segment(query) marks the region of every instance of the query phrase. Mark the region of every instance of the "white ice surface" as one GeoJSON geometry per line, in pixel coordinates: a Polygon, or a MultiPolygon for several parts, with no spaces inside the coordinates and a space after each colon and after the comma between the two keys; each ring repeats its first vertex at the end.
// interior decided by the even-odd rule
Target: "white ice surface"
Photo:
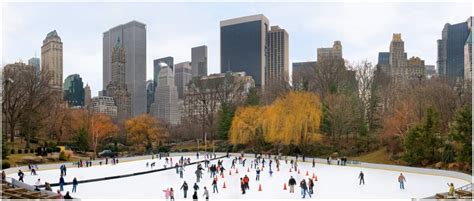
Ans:
{"type": "MultiPolygon", "coordinates": [[[[198,191],[199,198],[203,199],[203,187],[206,186],[209,191],[211,199],[216,198],[224,199],[261,198],[296,199],[302,198],[299,187],[295,187],[295,194],[290,194],[288,190],[283,190],[284,183],[288,181],[290,175],[296,179],[298,184],[303,179],[308,179],[315,173],[318,180],[315,184],[313,199],[324,198],[377,198],[398,199],[421,198],[428,197],[440,192],[445,192],[449,189],[446,183],[453,182],[456,187],[469,183],[463,180],[440,176],[403,172],[406,178],[405,190],[400,190],[397,179],[400,172],[386,170],[334,165],[318,164],[313,168],[311,162],[299,162],[300,174],[296,172],[289,172],[290,164],[285,164],[285,160],[281,160],[280,172],[277,170],[273,161],[273,176],[269,176],[268,159],[260,181],[255,181],[256,173],[254,169],[247,170],[250,165],[251,158],[247,158],[246,167],[236,164],[239,174],[232,168],[232,175],[229,175],[231,160],[226,158],[223,164],[226,169],[224,178],[219,177],[218,181],[219,193],[212,193],[212,181],[208,172],[204,171],[203,179],[197,184],[201,187],[198,191]],[[245,195],[241,194],[239,180],[246,175],[250,177],[250,189],[245,195]],[[359,185],[358,175],[361,170],[365,175],[365,185],[359,185]],[[263,191],[257,191],[260,184],[263,191]],[[222,188],[224,181],[227,188],[222,188]],[[307,170],[310,176],[305,176],[307,170]]],[[[101,199],[126,198],[164,199],[164,194],[163,190],[169,187],[173,187],[176,200],[183,198],[183,191],[179,190],[184,180],[189,184],[188,196],[189,200],[193,193],[192,187],[196,181],[195,170],[197,165],[185,166],[184,179],[180,179],[174,169],[148,174],[118,179],[79,184],[77,188],[77,193],[72,193],[72,197],[83,198],[96,198],[101,199]]],[[[139,160],[141,161],[123,162],[117,165],[97,166],[86,168],[68,168],[65,179],[68,183],[75,177],[80,180],[138,172],[148,170],[146,163],[152,160],[139,160]]],[[[24,181],[32,185],[39,177],[42,183],[46,182],[55,183],[59,181],[59,169],[38,171],[38,176],[32,176],[26,171],[24,181]]],[[[157,163],[155,169],[164,167],[165,158],[153,160],[157,163]]],[[[65,185],[65,191],[72,191],[72,185],[65,185]]],[[[179,157],[173,157],[173,163],[177,162],[179,157]]],[[[192,161],[196,160],[195,156],[190,156],[192,161]]],[[[18,178],[15,174],[11,174],[10,177],[18,178]]],[[[210,162],[214,165],[217,160],[210,162]]],[[[52,190],[56,192],[57,186],[52,190]]]]}

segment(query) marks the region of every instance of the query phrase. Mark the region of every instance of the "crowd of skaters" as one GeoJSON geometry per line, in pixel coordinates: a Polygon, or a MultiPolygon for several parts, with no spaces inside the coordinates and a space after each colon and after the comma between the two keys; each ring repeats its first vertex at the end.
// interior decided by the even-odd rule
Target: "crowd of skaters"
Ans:
{"type": "MultiPolygon", "coordinates": [[[[196,176],[196,181],[193,186],[194,192],[192,196],[193,200],[197,200],[198,196],[199,184],[206,169],[211,179],[213,177],[211,185],[213,189],[213,193],[219,193],[218,186],[218,175],[223,177],[226,169],[223,164],[223,160],[217,160],[217,164],[211,164],[211,159],[216,158],[216,154],[206,154],[203,162],[204,168],[201,163],[197,164],[195,172],[196,176]]],[[[270,177],[272,174],[273,163],[279,170],[281,155],[275,156],[272,158],[270,154],[265,157],[262,154],[256,155],[256,157],[250,160],[250,168],[255,169],[256,176],[255,180],[259,182],[262,171],[267,167],[269,170],[270,177]]],[[[308,178],[307,180],[303,179],[298,183],[301,190],[301,195],[304,199],[307,194],[310,198],[314,191],[314,182],[318,181],[313,178],[308,178]]],[[[64,196],[61,193],[64,189],[65,182],[63,176],[66,176],[67,172],[66,166],[64,164],[60,166],[60,175],[59,184],[60,188],[57,192],[60,197],[66,198],[71,196],[68,190],[64,196]]],[[[185,166],[191,164],[191,159],[182,157],[174,165],[177,173],[182,179],[185,166]]],[[[241,155],[232,159],[230,169],[235,169],[237,165],[241,165],[244,169],[247,160],[242,153],[241,155]]],[[[246,175],[240,178],[240,187],[243,195],[250,190],[249,184],[250,178],[246,175]]],[[[297,184],[296,180],[291,175],[288,181],[289,193],[294,193],[294,188],[297,184]]],[[[166,199],[174,200],[174,191],[172,187],[163,190],[166,199]]],[[[401,172],[397,180],[400,185],[400,189],[405,189],[406,178],[401,172]]],[[[298,170],[298,162],[296,156],[296,160],[291,159],[290,162],[291,168],[296,172],[298,170]]],[[[183,190],[184,198],[187,198],[187,192],[189,187],[185,180],[180,189],[183,190]]],[[[358,176],[359,181],[359,185],[365,185],[365,174],[361,171],[358,176]]],[[[76,192],[79,183],[76,177],[72,182],[72,192],[76,192]]],[[[172,166],[173,162],[173,158],[166,156],[164,168],[168,165],[172,166]]],[[[206,186],[204,186],[202,195],[207,201],[209,198],[209,192],[206,186]]],[[[338,165],[345,165],[348,159],[344,157],[338,160],[338,165]]],[[[18,173],[19,181],[24,182],[23,179],[25,175],[20,169],[18,173]]],[[[34,175],[36,175],[37,166],[33,165],[29,165],[30,171],[35,171],[34,175]]],[[[39,190],[41,183],[39,178],[35,184],[35,189],[39,190]]],[[[49,183],[45,182],[45,190],[53,191],[52,190],[49,183]]],[[[110,163],[114,165],[118,163],[118,158],[112,158],[110,163]]],[[[450,192],[455,187],[451,184],[448,184],[450,192]]],[[[156,158],[162,159],[161,154],[157,154],[156,158]]],[[[332,159],[328,157],[328,164],[331,164],[332,159]]],[[[84,161],[86,167],[89,167],[88,161],[84,161]]],[[[288,159],[285,155],[285,163],[288,164],[288,159]]],[[[313,159],[312,163],[315,168],[315,160],[313,159]]],[[[2,180],[5,176],[4,171],[2,173],[2,180]]],[[[155,159],[155,155],[153,155],[151,159],[155,159]]],[[[197,153],[196,157],[199,157],[199,153],[197,153]]],[[[230,158],[229,153],[226,158],[230,158]]],[[[108,164],[108,159],[106,159],[106,164],[108,164]]],[[[303,161],[305,158],[303,155],[303,161]]],[[[147,161],[147,166],[149,165],[147,161]]]]}

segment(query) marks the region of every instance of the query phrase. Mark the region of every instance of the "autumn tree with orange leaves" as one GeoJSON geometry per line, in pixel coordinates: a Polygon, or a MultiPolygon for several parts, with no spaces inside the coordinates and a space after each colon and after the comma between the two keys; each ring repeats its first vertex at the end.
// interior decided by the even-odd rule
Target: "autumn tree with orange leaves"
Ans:
{"type": "Polygon", "coordinates": [[[95,154],[96,152],[97,154],[97,147],[99,143],[99,142],[108,137],[110,137],[118,133],[119,129],[113,122],[110,116],[107,115],[102,113],[96,113],[92,115],[91,122],[91,136],[92,146],[95,154]]]}
{"type": "Polygon", "coordinates": [[[147,114],[143,114],[130,119],[125,122],[125,128],[131,142],[137,147],[146,147],[146,150],[149,151],[153,149],[153,146],[157,144],[167,136],[167,131],[162,127],[160,125],[155,118],[147,114]]]}

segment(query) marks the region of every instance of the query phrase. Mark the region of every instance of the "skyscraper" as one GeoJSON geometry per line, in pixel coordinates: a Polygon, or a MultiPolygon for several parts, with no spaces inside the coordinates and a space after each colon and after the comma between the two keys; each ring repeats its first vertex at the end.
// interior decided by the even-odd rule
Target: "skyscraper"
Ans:
{"type": "Polygon", "coordinates": [[[94,97],[92,100],[92,110],[99,113],[103,113],[108,115],[113,118],[116,118],[117,116],[117,106],[116,106],[112,97],[104,96],[97,96],[99,97],[94,97]]]}
{"type": "Polygon", "coordinates": [[[265,85],[270,86],[274,83],[279,81],[283,81],[288,82],[289,80],[289,38],[288,34],[285,29],[282,29],[278,26],[272,26],[270,30],[267,34],[267,41],[268,53],[266,57],[265,80],[265,85]]]}
{"type": "Polygon", "coordinates": [[[111,80],[107,86],[106,91],[106,95],[113,98],[117,107],[117,120],[121,121],[125,120],[131,117],[131,113],[130,94],[128,91],[126,83],[126,53],[122,45],[120,38],[117,38],[116,46],[112,49],[111,62],[112,62],[111,69],[111,80]]]}
{"type": "Polygon", "coordinates": [[[31,58],[28,61],[28,65],[34,66],[37,74],[39,74],[41,69],[40,68],[40,59],[35,57],[31,58]]]}
{"type": "Polygon", "coordinates": [[[68,76],[64,82],[64,100],[67,101],[70,107],[79,106],[81,107],[84,106],[84,91],[82,79],[79,74],[73,74],[68,76]]]}
{"type": "Polygon", "coordinates": [[[86,86],[84,88],[84,106],[89,107],[91,106],[91,90],[89,85],[87,83],[86,86]]]}
{"type": "Polygon", "coordinates": [[[394,81],[400,81],[412,79],[419,79],[425,77],[425,67],[424,60],[422,60],[418,57],[412,57],[409,59],[407,59],[407,54],[404,48],[404,42],[401,37],[401,33],[394,33],[390,45],[388,54],[388,59],[386,54],[387,53],[379,53],[379,62],[377,65],[377,70],[379,70],[390,76],[394,81]]]}
{"type": "Polygon", "coordinates": [[[159,59],[155,59],[153,62],[154,67],[153,70],[154,88],[155,91],[159,83],[159,78],[160,70],[161,68],[160,63],[164,63],[169,66],[172,70],[174,66],[174,58],[170,56],[166,57],[160,58],[159,59]]]}
{"type": "Polygon", "coordinates": [[[472,21],[472,17],[468,17],[470,18],[465,22],[460,23],[451,25],[452,24],[446,23],[442,31],[442,37],[437,41],[438,47],[437,62],[438,70],[438,74],[447,78],[452,81],[454,81],[458,78],[464,78],[464,46],[467,38],[473,24],[468,21],[472,21]]]}
{"type": "Polygon", "coordinates": [[[176,64],[174,69],[175,73],[175,77],[174,81],[178,91],[178,97],[179,99],[183,99],[185,92],[187,89],[186,85],[189,83],[192,78],[191,62],[187,61],[188,62],[184,62],[176,64]]]}
{"type": "Polygon", "coordinates": [[[207,46],[203,45],[204,46],[193,47],[191,50],[191,60],[192,72],[192,76],[207,76],[207,46]]]}
{"type": "Polygon", "coordinates": [[[146,112],[146,92],[145,88],[146,76],[146,25],[136,21],[132,21],[125,24],[119,25],[103,33],[103,88],[105,89],[112,79],[112,50],[116,43],[117,38],[121,39],[121,44],[125,52],[125,60],[127,61],[125,67],[126,71],[125,76],[128,92],[129,90],[131,101],[131,111],[132,117],[146,112]]]}
{"type": "Polygon", "coordinates": [[[46,72],[50,73],[51,78],[50,85],[59,91],[62,91],[63,87],[63,44],[60,38],[57,33],[55,29],[47,34],[46,38],[43,40],[43,44],[41,48],[41,69],[46,72]]]}
{"type": "Polygon", "coordinates": [[[169,66],[164,63],[159,64],[161,67],[159,77],[159,83],[156,89],[155,94],[155,101],[152,105],[152,114],[155,118],[164,120],[172,124],[178,124],[180,121],[180,114],[178,102],[178,92],[174,82],[174,78],[173,71],[169,66]]]}
{"type": "Polygon", "coordinates": [[[221,62],[220,66],[222,74],[229,71],[236,72],[244,72],[255,80],[255,85],[264,89],[266,61],[267,48],[266,43],[267,32],[269,28],[269,20],[263,15],[262,14],[249,16],[226,20],[220,22],[220,54],[221,62]]]}
{"type": "Polygon", "coordinates": [[[342,45],[340,41],[334,41],[333,46],[334,47],[324,48],[317,48],[317,61],[325,60],[341,59],[343,58],[342,51],[342,45]]]}

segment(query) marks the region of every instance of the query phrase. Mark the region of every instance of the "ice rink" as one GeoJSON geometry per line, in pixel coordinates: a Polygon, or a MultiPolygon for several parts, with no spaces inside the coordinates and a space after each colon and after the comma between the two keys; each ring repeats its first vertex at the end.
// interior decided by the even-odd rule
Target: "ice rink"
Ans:
{"type": "MultiPolygon", "coordinates": [[[[458,187],[469,183],[463,180],[447,177],[433,175],[403,172],[406,179],[405,190],[399,190],[398,176],[400,172],[378,169],[331,165],[317,163],[313,169],[311,161],[299,162],[300,173],[289,170],[291,166],[290,161],[286,164],[284,159],[280,161],[280,169],[277,171],[275,160],[272,165],[273,175],[269,175],[268,160],[262,173],[260,182],[255,180],[256,173],[254,169],[250,168],[250,162],[254,158],[248,158],[244,167],[237,162],[236,169],[231,169],[231,176],[229,172],[233,156],[229,157],[222,159],[225,170],[224,178],[218,176],[218,183],[219,193],[212,193],[212,180],[208,171],[204,171],[203,179],[197,184],[201,187],[198,191],[199,199],[203,199],[203,187],[206,186],[210,194],[210,199],[217,198],[223,199],[262,198],[295,199],[301,199],[300,188],[295,187],[295,193],[290,194],[288,190],[283,190],[284,185],[292,175],[297,180],[297,186],[301,180],[311,178],[314,172],[317,178],[312,199],[325,198],[379,198],[396,199],[425,198],[440,192],[446,192],[448,188],[447,183],[452,183],[458,187]],[[250,190],[242,196],[240,189],[240,178],[246,175],[250,177],[250,190]],[[365,185],[359,185],[358,177],[361,170],[365,175],[365,185]],[[258,191],[259,185],[262,187],[262,191],[258,191]],[[222,188],[225,182],[227,188],[222,188]]],[[[184,180],[189,184],[188,199],[190,199],[194,191],[192,187],[196,181],[196,165],[185,166],[184,178],[180,179],[175,169],[124,178],[89,183],[79,184],[76,193],[70,194],[76,198],[96,198],[100,199],[129,198],[161,199],[165,198],[164,190],[170,187],[174,189],[175,199],[183,199],[183,192],[180,188],[184,180]]],[[[83,168],[67,168],[66,182],[71,182],[74,177],[81,180],[139,172],[152,169],[146,167],[146,163],[157,162],[155,169],[162,168],[165,163],[165,158],[151,160],[151,156],[149,160],[145,160],[126,162],[122,162],[117,165],[106,165],[83,168]]],[[[38,171],[38,176],[32,176],[29,172],[25,172],[25,182],[33,185],[39,177],[42,182],[59,183],[60,169],[38,171]]],[[[73,185],[65,185],[65,191],[71,191],[73,185]]],[[[191,163],[196,160],[196,156],[185,156],[191,158],[191,163]]],[[[17,174],[11,174],[7,176],[18,179],[17,174]]],[[[180,157],[173,157],[173,164],[177,162],[180,157]]],[[[213,160],[210,164],[217,164],[217,160],[213,160]]],[[[53,187],[54,193],[59,187],[53,187]]],[[[203,160],[202,155],[199,160],[203,160]]]]}

